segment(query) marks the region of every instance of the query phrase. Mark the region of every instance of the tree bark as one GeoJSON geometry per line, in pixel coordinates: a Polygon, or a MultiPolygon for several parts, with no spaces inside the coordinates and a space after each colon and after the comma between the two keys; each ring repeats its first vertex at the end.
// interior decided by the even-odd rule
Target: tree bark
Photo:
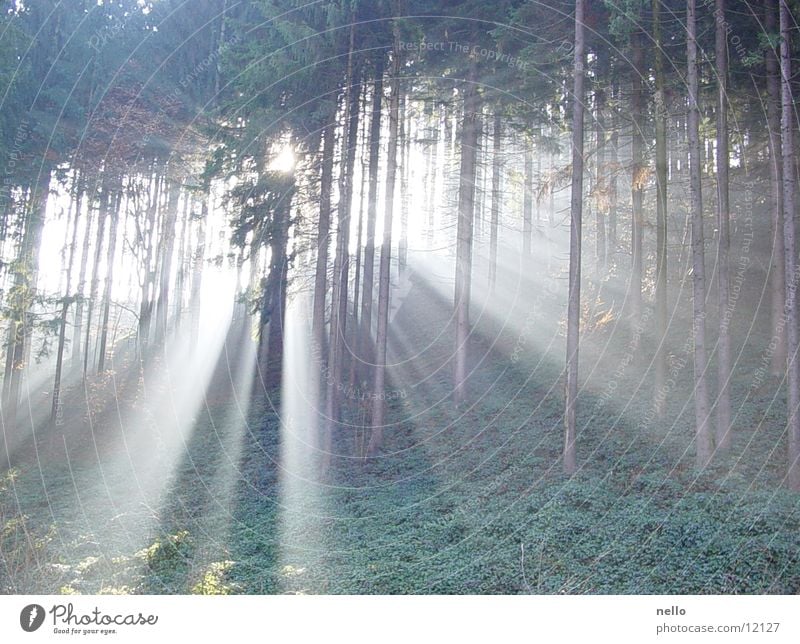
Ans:
{"type": "Polygon", "coordinates": [[[375,255],[375,233],[377,213],[379,159],[380,151],[381,118],[383,91],[383,60],[380,55],[376,61],[372,100],[372,106],[370,130],[367,211],[366,236],[364,255],[360,324],[361,325],[359,358],[364,362],[362,371],[366,370],[371,361],[370,357],[372,344],[371,335],[375,255]]]}
{"type": "Polygon", "coordinates": [[[533,200],[533,157],[531,147],[531,143],[526,136],[525,143],[524,162],[523,185],[523,206],[522,229],[522,252],[524,256],[529,256],[531,252],[532,224],[533,200]]]}
{"type": "MultiPolygon", "coordinates": [[[[781,92],[779,62],[775,49],[769,45],[765,52],[765,58],[767,93],[767,121],[769,132],[771,178],[773,186],[773,201],[771,205],[771,229],[772,235],[770,273],[771,311],[771,320],[772,340],[776,345],[771,357],[771,372],[774,377],[781,377],[786,364],[786,334],[783,321],[785,297],[785,266],[783,228],[783,184],[781,134],[781,92]]],[[[775,36],[778,32],[777,6],[774,0],[765,0],[765,12],[764,23],[767,34],[775,36]]]]}
{"type": "Polygon", "coordinates": [[[502,120],[499,110],[495,110],[493,124],[492,191],[491,205],[490,242],[489,284],[491,291],[495,292],[497,273],[498,234],[501,192],[501,171],[502,120]]]}
{"type": "Polygon", "coordinates": [[[656,171],[656,273],[655,296],[656,349],[655,362],[655,409],[660,418],[665,410],[665,395],[664,390],[667,372],[667,362],[666,339],[668,319],[667,292],[667,180],[667,143],[666,134],[667,116],[663,59],[663,43],[661,35],[661,0],[652,0],[653,22],[653,36],[655,43],[655,80],[656,84],[655,101],[656,171]]]}
{"type": "Polygon", "coordinates": [[[367,453],[374,455],[381,449],[383,442],[385,415],[385,387],[388,328],[388,315],[390,296],[391,274],[391,252],[393,217],[397,163],[398,134],[399,126],[400,81],[401,63],[399,51],[400,41],[397,23],[394,22],[394,38],[389,107],[389,123],[383,233],[379,271],[379,287],[376,350],[373,391],[372,430],[367,453]]]}
{"type": "Polygon", "coordinates": [[[566,360],[565,415],[565,435],[563,455],[563,466],[565,474],[572,475],[577,470],[576,439],[576,414],[578,386],[581,268],[583,181],[584,92],[585,52],[584,22],[585,0],[576,0],[574,55],[574,75],[572,129],[572,175],[570,221],[569,291],[568,300],[566,360]]]}
{"type": "Polygon", "coordinates": [[[82,178],[80,170],[76,168],[74,178],[74,190],[72,198],[75,208],[69,257],[67,265],[65,290],[61,310],[61,316],[59,324],[59,336],[53,390],[51,410],[51,422],[56,423],[60,417],[61,407],[61,384],[63,365],[63,358],[66,341],[66,335],[67,317],[70,305],[74,298],[72,294],[72,279],[76,252],[78,245],[78,235],[83,193],[82,178]]]}
{"type": "Polygon", "coordinates": [[[468,348],[470,331],[469,311],[471,295],[472,239],[474,214],[477,152],[479,129],[479,99],[476,86],[477,70],[477,62],[472,59],[463,90],[463,121],[461,133],[456,256],[455,303],[456,334],[453,401],[457,407],[466,402],[468,348]]]}
{"type": "Polygon", "coordinates": [[[635,330],[641,318],[642,306],[642,288],[643,266],[642,250],[643,232],[644,162],[643,156],[644,138],[643,133],[644,123],[643,58],[642,35],[639,31],[631,35],[633,66],[632,107],[632,180],[631,184],[632,212],[632,231],[631,235],[632,253],[630,292],[630,303],[632,334],[638,338],[638,334],[635,330]]]}
{"type": "Polygon", "coordinates": [[[317,253],[315,273],[314,299],[312,317],[312,336],[314,344],[314,353],[319,356],[320,362],[324,362],[326,344],[324,339],[329,248],[330,237],[331,198],[333,179],[333,171],[335,147],[335,123],[331,122],[326,125],[323,136],[321,166],[320,189],[320,204],[317,239],[317,253]]]}
{"type": "Polygon", "coordinates": [[[730,241],[729,188],[729,144],[727,111],[728,107],[728,65],[725,0],[716,0],[715,23],[715,41],[718,93],[717,108],[716,158],[717,164],[717,213],[718,237],[717,251],[719,326],[719,334],[717,346],[718,392],[716,411],[717,424],[715,437],[717,449],[722,450],[729,448],[731,419],[730,398],[731,355],[729,326],[733,311],[730,301],[729,255],[730,241]]]}
{"type": "Polygon", "coordinates": [[[787,0],[779,0],[780,12],[779,16],[781,39],[780,49],[782,106],[781,113],[781,130],[783,185],[785,273],[786,285],[785,303],[787,355],[787,407],[788,459],[787,484],[791,490],[800,491],[800,396],[800,365],[798,351],[800,340],[798,336],[798,322],[796,292],[798,283],[795,230],[795,160],[793,122],[794,118],[794,102],[791,84],[792,74],[792,54],[791,35],[794,23],[787,0]]]}
{"type": "Polygon", "coordinates": [[[708,420],[707,358],[706,353],[705,322],[705,289],[704,240],[701,183],[701,153],[699,133],[699,123],[700,119],[696,29],[696,0],[687,0],[687,59],[688,71],[687,75],[689,99],[688,124],[690,171],[690,204],[692,239],[693,315],[695,403],[696,429],[696,464],[699,469],[704,468],[710,461],[713,449],[713,443],[708,420]]]}
{"type": "Polygon", "coordinates": [[[110,309],[113,285],[118,225],[122,196],[121,189],[114,196],[115,202],[110,211],[110,227],[107,251],[105,289],[103,299],[102,318],[100,330],[100,337],[97,372],[102,373],[105,368],[106,351],[108,340],[108,333],[110,309]]]}

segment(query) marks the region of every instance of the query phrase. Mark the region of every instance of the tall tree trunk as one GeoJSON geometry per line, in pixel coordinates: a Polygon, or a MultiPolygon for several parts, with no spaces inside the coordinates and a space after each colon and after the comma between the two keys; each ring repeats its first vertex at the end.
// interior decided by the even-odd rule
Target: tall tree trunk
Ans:
{"type": "Polygon", "coordinates": [[[330,237],[331,199],[332,193],[336,122],[331,122],[326,125],[323,136],[321,166],[320,191],[320,204],[317,239],[317,253],[315,273],[314,299],[312,317],[312,336],[314,344],[314,350],[320,356],[320,360],[324,362],[325,348],[325,320],[328,264],[330,237]]]}
{"type": "Polygon", "coordinates": [[[705,290],[704,240],[701,183],[701,152],[699,132],[700,116],[696,29],[696,0],[687,0],[687,75],[689,99],[688,124],[690,171],[690,204],[692,239],[693,317],[695,402],[696,420],[696,463],[698,468],[702,469],[708,464],[712,456],[713,444],[709,423],[709,408],[706,370],[707,366],[705,327],[705,290]]]}
{"type": "Polygon", "coordinates": [[[727,112],[728,106],[728,66],[725,0],[716,0],[715,23],[716,21],[715,40],[718,92],[717,109],[716,157],[717,163],[717,214],[718,236],[717,255],[718,279],[719,334],[717,348],[718,384],[718,395],[716,409],[716,432],[715,436],[717,449],[727,449],[730,444],[730,427],[731,421],[730,398],[731,356],[729,325],[733,311],[730,304],[729,259],[730,236],[729,193],[729,145],[727,112]]]}
{"type": "Polygon", "coordinates": [[[641,319],[642,305],[642,288],[643,266],[642,248],[643,234],[644,161],[643,157],[644,139],[643,133],[644,123],[644,102],[643,79],[644,69],[643,58],[642,33],[637,31],[631,37],[633,66],[632,109],[632,178],[631,187],[632,209],[631,250],[632,256],[630,292],[632,335],[638,337],[635,329],[641,319]]]}
{"type": "Polygon", "coordinates": [[[382,447],[385,416],[385,381],[391,275],[391,251],[394,203],[397,168],[397,157],[399,121],[400,85],[401,62],[400,55],[400,38],[396,21],[393,26],[394,35],[389,106],[389,123],[383,233],[379,270],[379,286],[375,366],[374,371],[372,423],[372,431],[368,448],[368,452],[373,455],[382,447]]]}
{"type": "Polygon", "coordinates": [[[355,354],[350,363],[350,369],[349,382],[351,387],[356,387],[356,377],[361,365],[359,361],[361,357],[358,352],[361,329],[360,318],[360,307],[362,260],[362,253],[364,226],[367,166],[366,161],[368,142],[366,134],[366,125],[368,121],[366,112],[367,106],[367,92],[364,91],[361,119],[360,152],[360,176],[359,199],[356,250],[354,274],[353,303],[353,340],[351,346],[355,347],[355,354]]]}
{"type": "MultiPolygon", "coordinates": [[[[607,207],[605,155],[606,151],[605,138],[606,134],[605,111],[606,98],[605,89],[598,84],[595,90],[596,132],[596,179],[595,188],[598,193],[595,204],[596,259],[599,278],[605,270],[606,264],[606,228],[605,215],[607,207]]],[[[600,69],[604,68],[601,62],[600,69]]]]}
{"type": "Polygon", "coordinates": [[[141,232],[143,279],[141,286],[139,319],[138,323],[139,349],[142,356],[147,354],[150,337],[151,320],[153,309],[154,286],[155,276],[154,248],[156,240],[156,232],[162,181],[159,164],[155,162],[149,194],[149,200],[145,224],[145,229],[141,232]]]}
{"type": "Polygon", "coordinates": [[[92,228],[94,219],[93,199],[90,194],[87,201],[87,210],[78,279],[76,290],[76,303],[74,325],[72,339],[72,353],[71,357],[72,369],[76,371],[80,368],[82,354],[81,345],[84,310],[86,306],[84,299],[84,293],[86,286],[86,275],[88,264],[92,228]]]}
{"type": "Polygon", "coordinates": [[[192,275],[189,307],[191,318],[191,329],[190,334],[192,346],[196,346],[199,335],[199,329],[202,287],[203,269],[205,258],[207,235],[207,223],[212,197],[210,191],[210,186],[206,184],[202,195],[201,214],[197,222],[197,240],[192,256],[192,275]]]}
{"type": "Polygon", "coordinates": [[[462,405],[467,399],[467,369],[470,328],[469,310],[471,297],[472,241],[475,199],[476,167],[478,147],[480,108],[476,85],[477,77],[477,62],[472,59],[463,90],[463,120],[460,136],[460,161],[458,205],[455,290],[455,308],[456,332],[453,399],[456,406],[462,405]]]}
{"type": "MultiPolygon", "coordinates": [[[[781,92],[779,62],[775,49],[771,46],[767,46],[765,54],[767,93],[767,121],[769,132],[771,177],[773,188],[773,201],[771,205],[771,230],[772,234],[770,276],[772,341],[775,345],[771,360],[771,374],[777,378],[783,373],[786,363],[786,333],[783,320],[785,296],[785,266],[783,228],[783,192],[781,130],[781,92]]],[[[773,36],[777,35],[778,29],[777,8],[775,0],[765,0],[765,12],[764,23],[767,34],[773,36]]]]}
{"type": "Polygon", "coordinates": [[[172,262],[174,251],[177,219],[180,196],[180,182],[174,177],[169,182],[168,198],[160,238],[159,248],[161,256],[158,294],[156,304],[157,308],[156,315],[156,345],[159,346],[166,338],[169,321],[171,275],[172,271],[172,262]]]}
{"type": "Polygon", "coordinates": [[[493,126],[492,188],[491,208],[490,239],[489,285],[492,292],[496,291],[498,236],[501,190],[501,167],[502,121],[500,112],[497,108],[494,113],[493,126]]]}
{"type": "Polygon", "coordinates": [[[4,407],[4,423],[10,426],[16,422],[16,414],[22,379],[27,367],[26,360],[33,330],[33,307],[35,301],[39,267],[39,255],[49,193],[51,176],[49,166],[41,169],[35,188],[31,192],[26,214],[25,227],[15,275],[15,294],[12,306],[13,311],[10,332],[11,343],[8,349],[11,354],[11,369],[4,407]]]}
{"type": "Polygon", "coordinates": [[[295,184],[291,180],[287,185],[272,213],[273,219],[270,238],[270,267],[263,297],[265,310],[262,316],[262,334],[264,329],[264,325],[268,320],[268,328],[266,340],[266,363],[263,370],[265,386],[270,387],[279,385],[281,381],[283,350],[283,324],[288,283],[288,274],[289,260],[287,252],[288,236],[291,214],[291,202],[295,184]]]}
{"type": "Polygon", "coordinates": [[[569,295],[568,300],[567,327],[565,406],[565,435],[563,457],[564,472],[569,476],[577,470],[576,442],[576,413],[578,386],[581,260],[583,186],[584,86],[585,62],[584,14],[585,10],[585,0],[576,0],[575,25],[573,108],[572,141],[572,177],[570,219],[569,295]]]}
{"type": "Polygon", "coordinates": [[[63,358],[66,341],[66,335],[67,317],[70,305],[74,298],[72,292],[72,280],[74,265],[78,244],[78,235],[83,193],[82,176],[80,170],[76,168],[74,178],[74,185],[72,198],[75,210],[72,231],[72,236],[66,274],[66,281],[59,325],[59,334],[51,409],[51,422],[55,423],[59,421],[61,410],[61,385],[63,365],[63,358]]]}
{"type": "Polygon", "coordinates": [[[655,367],[655,407],[659,416],[663,416],[665,408],[665,397],[663,391],[665,386],[667,370],[666,338],[668,319],[667,292],[667,169],[667,143],[666,134],[667,116],[663,62],[663,44],[661,34],[661,21],[660,17],[662,0],[652,0],[653,22],[653,36],[655,43],[655,80],[656,84],[655,103],[656,169],[656,266],[655,303],[656,344],[655,367]]]}
{"type": "MultiPolygon", "coordinates": [[[[175,329],[179,328],[183,312],[184,299],[187,271],[187,246],[189,223],[191,210],[192,198],[189,193],[185,193],[181,218],[181,226],[179,235],[178,256],[178,262],[175,291],[175,329]]],[[[237,262],[237,270],[241,271],[242,264],[241,253],[237,262]]],[[[235,297],[238,302],[238,290],[235,297]]],[[[241,281],[237,279],[237,285],[241,281]]]]}
{"type": "Polygon", "coordinates": [[[530,140],[526,137],[525,140],[524,165],[523,182],[523,206],[522,229],[522,252],[525,257],[529,256],[531,252],[532,222],[533,202],[533,157],[530,140]]]}
{"type": "Polygon", "coordinates": [[[104,170],[103,186],[102,184],[98,214],[98,226],[92,270],[90,293],[88,304],[83,352],[83,377],[88,376],[89,352],[93,315],[99,292],[99,270],[102,257],[106,220],[110,209],[111,191],[107,174],[104,170]]]}
{"type": "Polygon", "coordinates": [[[327,383],[326,413],[329,423],[337,423],[340,419],[345,355],[344,350],[347,326],[349,262],[349,241],[352,192],[352,174],[357,146],[360,87],[356,85],[353,60],[355,24],[351,25],[344,103],[345,107],[343,127],[342,164],[340,175],[337,226],[337,245],[334,263],[328,367],[330,376],[327,383]]]}
{"type": "Polygon", "coordinates": [[[105,368],[106,351],[108,339],[110,308],[112,295],[119,219],[121,204],[123,196],[120,185],[118,191],[114,196],[115,202],[110,211],[110,227],[107,251],[105,287],[103,298],[102,318],[100,330],[100,339],[97,372],[102,373],[105,368]]]}
{"type": "Polygon", "coordinates": [[[788,458],[787,484],[793,491],[800,491],[800,404],[800,366],[797,305],[796,292],[798,283],[795,230],[795,159],[793,126],[795,105],[791,86],[792,72],[792,52],[791,35],[795,23],[787,0],[779,0],[781,41],[780,48],[782,109],[781,114],[781,137],[783,168],[784,240],[786,291],[785,301],[787,356],[787,407],[788,458]]]}
{"type": "Polygon", "coordinates": [[[398,269],[401,276],[406,272],[408,253],[409,198],[410,149],[411,133],[411,120],[410,97],[403,94],[401,98],[399,131],[400,161],[400,195],[401,217],[400,236],[398,248],[398,269]]]}
{"type": "Polygon", "coordinates": [[[383,86],[383,59],[380,55],[375,62],[375,77],[372,96],[372,108],[370,130],[369,157],[369,179],[367,205],[366,239],[364,253],[363,278],[360,321],[361,327],[360,335],[361,345],[359,353],[360,358],[365,364],[369,364],[372,344],[371,335],[375,255],[375,233],[377,212],[379,159],[380,149],[381,121],[383,86]]]}

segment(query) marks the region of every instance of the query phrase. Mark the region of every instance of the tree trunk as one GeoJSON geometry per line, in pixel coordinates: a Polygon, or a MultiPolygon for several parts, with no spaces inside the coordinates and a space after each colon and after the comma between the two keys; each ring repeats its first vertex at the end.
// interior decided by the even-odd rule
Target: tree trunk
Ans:
{"type": "Polygon", "coordinates": [[[314,298],[312,318],[312,336],[314,344],[314,353],[319,356],[320,362],[324,362],[325,348],[325,321],[330,230],[331,204],[331,198],[333,179],[333,169],[335,149],[335,123],[328,123],[323,134],[320,187],[320,204],[317,241],[317,253],[315,275],[314,298]]]}
{"type": "MultiPolygon", "coordinates": [[[[605,112],[606,97],[604,88],[598,85],[595,91],[596,130],[596,178],[595,189],[598,193],[595,204],[596,260],[599,278],[605,270],[606,264],[606,227],[605,216],[607,205],[605,169],[605,137],[606,133],[605,112]]],[[[604,68],[601,63],[600,69],[604,68]]]]}
{"type": "Polygon", "coordinates": [[[525,257],[529,256],[531,252],[532,222],[533,202],[533,158],[530,140],[526,136],[525,141],[524,163],[523,184],[523,206],[522,229],[522,252],[525,257]]]}
{"type": "Polygon", "coordinates": [[[75,257],[78,244],[78,235],[83,193],[82,179],[80,171],[76,169],[74,177],[74,190],[72,198],[75,208],[69,258],[67,265],[65,290],[61,310],[61,317],[59,323],[59,336],[56,360],[51,410],[51,422],[58,423],[60,418],[61,410],[61,384],[63,364],[63,357],[66,341],[66,335],[67,317],[70,305],[73,300],[72,289],[72,280],[75,257]]]}
{"type": "Polygon", "coordinates": [[[269,322],[266,340],[266,363],[264,367],[264,383],[268,388],[280,385],[282,369],[283,347],[283,323],[288,282],[288,270],[289,260],[287,252],[288,236],[291,214],[291,202],[294,189],[294,182],[290,181],[274,209],[270,240],[270,268],[266,282],[263,305],[266,309],[266,315],[262,315],[262,333],[264,329],[264,323],[269,322]]]}
{"type": "Polygon", "coordinates": [[[367,205],[366,241],[365,241],[360,323],[361,327],[359,356],[365,366],[371,362],[370,357],[372,344],[371,335],[375,255],[375,232],[377,213],[379,158],[380,150],[381,118],[383,87],[383,60],[380,55],[376,61],[374,86],[373,86],[369,152],[369,179],[367,205]]]}
{"type": "Polygon", "coordinates": [[[3,422],[11,427],[16,421],[16,413],[20,395],[21,381],[27,367],[26,358],[32,334],[33,308],[35,300],[39,266],[39,254],[49,192],[51,176],[49,167],[43,167],[40,172],[35,189],[31,192],[30,199],[15,277],[15,293],[12,306],[12,318],[9,335],[11,340],[8,350],[11,356],[11,369],[4,407],[3,422]]]}
{"type": "Polygon", "coordinates": [[[699,123],[700,119],[696,29],[696,0],[687,0],[687,7],[687,75],[689,99],[688,126],[690,173],[690,211],[692,236],[693,320],[695,401],[696,421],[696,464],[699,469],[704,468],[710,461],[713,449],[713,443],[708,421],[707,363],[705,329],[705,289],[704,240],[701,183],[701,153],[699,133],[699,123]]]}
{"type": "Polygon", "coordinates": [[[340,175],[337,226],[337,245],[334,266],[328,363],[329,378],[327,384],[326,414],[329,423],[337,423],[340,418],[341,394],[344,381],[344,349],[347,325],[349,264],[349,240],[352,191],[352,174],[357,146],[359,89],[356,85],[353,63],[355,22],[351,27],[344,102],[345,106],[343,127],[342,164],[340,175]]]}
{"type": "MultiPolygon", "coordinates": [[[[779,62],[775,49],[771,46],[767,46],[765,54],[767,93],[767,121],[769,132],[771,177],[773,188],[773,202],[771,206],[771,231],[772,235],[770,275],[772,341],[775,347],[771,357],[771,372],[774,377],[781,377],[786,364],[786,334],[783,321],[785,296],[785,266],[783,228],[783,195],[781,129],[781,92],[779,62]]],[[[776,0],[765,0],[765,32],[773,36],[778,33],[776,0]]]]}
{"type": "Polygon", "coordinates": [[[180,194],[180,182],[174,177],[169,183],[169,188],[165,215],[161,232],[159,247],[161,255],[159,282],[159,290],[156,304],[157,308],[156,315],[156,345],[158,346],[165,341],[169,322],[169,304],[173,254],[174,254],[176,227],[180,194]]]}
{"type": "Polygon", "coordinates": [[[90,246],[91,234],[94,219],[93,200],[91,194],[88,199],[86,219],[78,280],[76,290],[76,303],[74,325],[71,345],[72,349],[71,361],[73,370],[77,371],[81,364],[82,351],[81,346],[83,319],[84,310],[86,306],[84,299],[84,293],[86,285],[86,276],[90,246]]]}
{"type": "Polygon", "coordinates": [[[567,322],[565,419],[565,436],[563,456],[564,473],[571,475],[577,470],[576,441],[576,413],[578,386],[580,301],[583,182],[584,90],[585,56],[584,23],[585,0],[576,0],[575,27],[572,147],[572,169],[569,277],[569,288],[567,322]]]}
{"type": "Polygon", "coordinates": [[[727,112],[728,106],[728,68],[725,0],[716,0],[715,23],[715,42],[718,92],[717,109],[716,157],[717,163],[717,213],[718,237],[717,254],[718,282],[719,332],[717,348],[718,386],[718,395],[716,409],[716,432],[715,436],[717,449],[727,449],[730,444],[730,425],[731,421],[730,398],[731,355],[729,327],[733,311],[730,301],[729,262],[730,233],[729,196],[729,145],[727,112]]]}
{"type": "Polygon", "coordinates": [[[475,197],[476,168],[479,131],[479,99],[476,86],[477,72],[477,63],[472,59],[466,81],[463,87],[463,122],[460,135],[460,161],[458,205],[455,290],[455,308],[456,332],[453,399],[456,406],[463,404],[467,397],[467,368],[470,328],[469,311],[471,295],[472,243],[475,197]]]}
{"type": "Polygon", "coordinates": [[[410,96],[401,95],[399,143],[401,156],[400,165],[400,195],[401,217],[400,236],[398,248],[398,269],[401,276],[406,272],[408,254],[409,198],[410,149],[411,133],[411,121],[410,96]]]}
{"type": "Polygon", "coordinates": [[[379,286],[376,349],[374,372],[372,422],[372,431],[367,453],[374,455],[382,448],[385,417],[385,381],[391,275],[391,250],[394,202],[397,167],[398,132],[399,126],[400,81],[401,63],[399,52],[400,40],[397,24],[395,21],[389,106],[389,124],[383,232],[379,270],[379,286]]]}
{"type": "Polygon", "coordinates": [[[105,289],[103,300],[102,318],[100,330],[100,339],[97,372],[102,373],[105,368],[105,357],[108,340],[108,333],[110,309],[113,285],[118,226],[122,197],[121,186],[115,197],[115,202],[110,211],[110,228],[107,252],[106,268],[105,289]]]}
{"type": "Polygon", "coordinates": [[[492,187],[490,235],[490,243],[489,284],[491,291],[495,291],[497,272],[498,235],[501,191],[501,169],[502,122],[500,113],[497,109],[494,114],[493,129],[492,187]]]}
{"type": "Polygon", "coordinates": [[[88,373],[90,340],[94,309],[99,293],[99,271],[105,234],[105,223],[110,209],[109,206],[111,197],[108,177],[104,177],[98,212],[98,226],[92,270],[90,293],[88,304],[83,353],[83,375],[85,379],[88,373]]]}
{"type": "Polygon", "coordinates": [[[656,167],[656,264],[655,304],[656,344],[655,367],[655,408],[659,416],[663,416],[665,409],[665,396],[664,389],[666,381],[667,363],[666,339],[668,319],[667,292],[667,160],[667,147],[666,132],[667,118],[664,71],[660,13],[662,0],[653,0],[652,6],[653,16],[653,36],[655,43],[655,80],[656,84],[655,103],[656,167]]]}
{"type": "Polygon", "coordinates": [[[205,257],[207,230],[207,221],[209,213],[211,199],[210,188],[207,184],[202,196],[201,215],[197,223],[197,239],[192,258],[192,275],[190,297],[191,330],[190,334],[192,345],[196,345],[198,341],[202,287],[203,269],[205,257]]]}
{"type": "Polygon", "coordinates": [[[779,0],[781,41],[780,48],[782,109],[781,114],[781,138],[783,168],[784,238],[786,291],[785,301],[787,356],[787,406],[788,458],[787,485],[794,491],[800,491],[800,395],[800,375],[798,323],[796,292],[798,282],[795,231],[795,161],[793,123],[794,119],[794,103],[791,84],[792,74],[792,57],[791,34],[795,24],[787,0],[779,0]]]}
{"type": "Polygon", "coordinates": [[[641,318],[643,262],[642,253],[643,228],[644,164],[643,154],[644,140],[643,132],[644,122],[644,103],[643,78],[644,72],[642,38],[641,31],[631,35],[633,66],[632,109],[632,130],[632,222],[631,251],[632,255],[630,293],[630,303],[632,335],[638,338],[638,334],[635,330],[641,318]]]}

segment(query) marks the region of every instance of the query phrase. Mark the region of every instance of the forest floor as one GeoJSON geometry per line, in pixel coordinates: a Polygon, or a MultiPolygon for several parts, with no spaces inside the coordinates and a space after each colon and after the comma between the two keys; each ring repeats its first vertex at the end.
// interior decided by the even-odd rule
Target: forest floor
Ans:
{"type": "MultiPolygon", "coordinates": [[[[79,410],[60,430],[31,442],[0,492],[4,527],[0,593],[800,593],[800,498],[780,487],[783,445],[779,421],[757,425],[753,410],[775,393],[759,389],[761,399],[738,406],[733,450],[700,475],[692,467],[690,396],[672,393],[665,420],[649,420],[650,394],[635,370],[619,368],[627,340],[608,338],[607,350],[583,353],[588,368],[579,417],[579,473],[569,480],[561,473],[562,407],[559,343],[535,350],[520,328],[503,328],[501,321],[477,314],[469,404],[457,411],[449,401],[452,328],[449,298],[412,273],[412,285],[393,321],[391,386],[399,395],[391,397],[385,451],[376,459],[357,458],[364,433],[341,429],[336,436],[337,457],[324,481],[298,480],[281,471],[281,433],[275,408],[277,396],[245,406],[245,394],[231,385],[236,359],[220,361],[190,431],[169,437],[165,408],[138,401],[140,432],[125,433],[113,403],[87,421],[79,410]],[[623,398],[602,397],[612,379],[623,398]]],[[[747,398],[747,382],[733,392],[736,400],[747,398]]],[[[758,352],[738,361],[758,363],[758,352]]]]}

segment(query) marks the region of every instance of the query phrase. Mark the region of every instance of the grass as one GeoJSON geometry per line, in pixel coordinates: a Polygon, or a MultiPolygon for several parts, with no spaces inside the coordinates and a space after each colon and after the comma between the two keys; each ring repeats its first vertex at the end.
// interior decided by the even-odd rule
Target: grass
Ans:
{"type": "MultiPolygon", "coordinates": [[[[800,593],[800,498],[780,487],[782,424],[776,413],[760,426],[754,421],[763,410],[763,399],[742,402],[732,450],[702,474],[694,470],[687,387],[673,394],[666,417],[643,428],[639,422],[651,404],[644,392],[631,394],[627,413],[602,403],[602,383],[586,390],[579,415],[581,471],[569,480],[560,473],[561,404],[557,361],[508,361],[502,341],[485,356],[470,380],[476,406],[455,411],[447,402],[410,421],[404,399],[392,400],[389,414],[396,422],[380,459],[336,459],[325,484],[294,500],[301,511],[290,517],[278,468],[280,438],[276,414],[263,402],[249,411],[240,455],[232,466],[223,456],[232,406],[221,397],[204,411],[169,479],[153,487],[161,492],[131,495],[131,472],[102,469],[102,460],[25,462],[2,489],[3,562],[0,585],[4,592],[127,593],[682,593],[800,593]],[[20,524],[31,538],[19,540],[20,524]]],[[[429,290],[417,286],[397,317],[400,327],[417,329],[408,346],[420,346],[425,330],[446,327],[446,309],[429,290]],[[402,319],[422,311],[429,317],[421,324],[402,319]]],[[[450,339],[445,335],[419,359],[423,373],[446,360],[450,339]]],[[[414,396],[434,400],[447,386],[449,370],[442,370],[414,396]]],[[[619,389],[635,393],[642,380],[633,369],[620,376],[619,389]]],[[[620,347],[587,359],[605,361],[605,374],[614,368],[620,347]]],[[[410,387],[420,375],[398,372],[394,386],[410,387]]],[[[341,449],[353,454],[352,436],[343,430],[336,438],[341,449]]],[[[510,332],[504,341],[512,346],[517,338],[510,332]]],[[[742,364],[760,359],[755,351],[742,364]]],[[[735,399],[745,400],[745,384],[735,399]]]]}

